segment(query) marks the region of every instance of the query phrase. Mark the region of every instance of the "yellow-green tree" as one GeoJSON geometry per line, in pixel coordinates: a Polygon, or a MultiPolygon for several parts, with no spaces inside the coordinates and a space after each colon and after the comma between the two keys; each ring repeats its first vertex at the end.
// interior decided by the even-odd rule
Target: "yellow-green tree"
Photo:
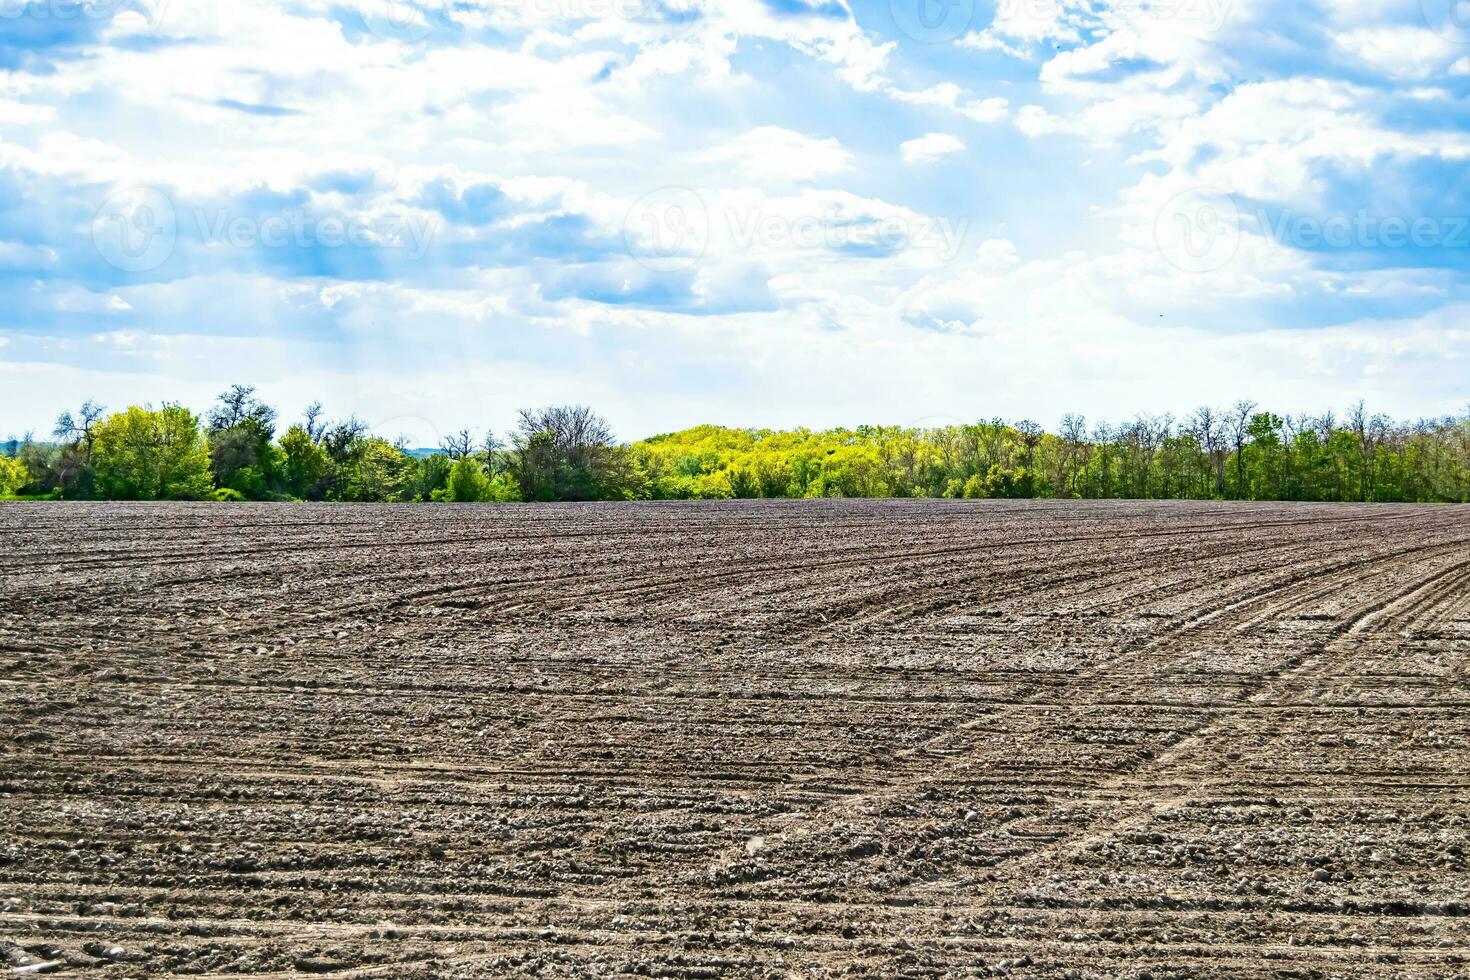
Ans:
{"type": "Polygon", "coordinates": [[[354,456],[353,464],[348,471],[345,485],[339,499],[356,502],[393,502],[401,499],[417,467],[413,459],[406,454],[401,447],[377,437],[361,439],[354,456]]]}
{"type": "Polygon", "coordinates": [[[100,422],[95,430],[93,456],[98,491],[109,499],[136,500],[202,499],[212,492],[208,445],[195,416],[182,406],[166,404],[161,410],[133,406],[100,422]]]}
{"type": "Polygon", "coordinates": [[[0,497],[12,496],[28,483],[31,478],[27,467],[21,460],[7,456],[0,456],[0,497]]]}

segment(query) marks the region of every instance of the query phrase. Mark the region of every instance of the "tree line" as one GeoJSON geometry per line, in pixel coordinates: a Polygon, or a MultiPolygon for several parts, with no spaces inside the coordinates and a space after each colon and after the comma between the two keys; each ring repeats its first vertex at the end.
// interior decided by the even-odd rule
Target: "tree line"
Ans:
{"type": "Polygon", "coordinates": [[[399,502],[477,502],[865,497],[1002,498],[1112,498],[1444,502],[1470,502],[1470,414],[1408,423],[1370,413],[1361,401],[1343,415],[1279,416],[1245,400],[1227,409],[1200,408],[1186,417],[1142,416],[1121,425],[1095,424],[1068,414],[1054,433],[1032,422],[991,421],[931,428],[865,426],[854,429],[781,431],[703,426],[627,444],[618,443],[606,421],[585,406],[524,410],[506,437],[460,429],[428,453],[376,436],[356,417],[329,421],[317,403],[281,432],[277,411],[244,385],[231,387],[202,418],[180,405],[133,406],[111,414],[93,401],[60,416],[49,440],[13,440],[0,451],[0,496],[60,499],[399,502]]]}

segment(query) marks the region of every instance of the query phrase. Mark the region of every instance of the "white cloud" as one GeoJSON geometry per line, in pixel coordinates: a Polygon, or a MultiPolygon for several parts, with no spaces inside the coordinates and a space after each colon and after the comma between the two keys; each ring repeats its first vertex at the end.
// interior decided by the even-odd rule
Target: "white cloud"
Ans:
{"type": "Polygon", "coordinates": [[[991,27],[981,31],[968,33],[957,42],[961,47],[978,51],[997,51],[1018,59],[1028,60],[1029,54],[1022,46],[1008,42],[991,27]]]}
{"type": "Polygon", "coordinates": [[[982,49],[988,46],[1001,47],[1003,43],[996,39],[1005,38],[1024,44],[1038,44],[1046,42],[1078,43],[1081,39],[1083,30],[1095,23],[1091,5],[1085,0],[1010,0],[997,4],[994,18],[990,26],[984,31],[967,35],[965,45],[982,49]]]}
{"type": "Polygon", "coordinates": [[[1002,121],[1008,116],[1009,102],[1005,97],[970,98],[964,89],[951,83],[942,83],[927,89],[911,91],[890,87],[885,90],[890,97],[901,103],[918,106],[934,106],[949,109],[975,122],[990,123],[1002,121]]]}
{"type": "Polygon", "coordinates": [[[1070,131],[1080,131],[1081,127],[1072,124],[1061,117],[1053,115],[1040,105],[1026,105],[1019,109],[1016,118],[1017,128],[1025,135],[1033,138],[1070,131]]]}
{"type": "Polygon", "coordinates": [[[965,151],[965,144],[951,134],[934,132],[900,144],[900,155],[905,163],[926,165],[936,163],[944,156],[965,151]]]}
{"type": "Polygon", "coordinates": [[[990,239],[981,243],[977,253],[977,267],[988,272],[1001,273],[1014,268],[1020,261],[1017,249],[1013,242],[1005,239],[990,239]]]}
{"type": "Polygon", "coordinates": [[[55,119],[56,111],[53,106],[35,105],[8,99],[0,99],[0,124],[11,125],[29,125],[47,122],[55,119]]]}
{"type": "Polygon", "coordinates": [[[1000,97],[993,97],[986,99],[972,101],[962,107],[961,112],[976,122],[987,123],[1003,121],[1009,115],[1009,104],[1007,99],[1000,97]]]}
{"type": "Polygon", "coordinates": [[[776,126],[765,126],[750,130],[723,145],[703,154],[704,160],[732,164],[740,175],[757,180],[807,180],[848,170],[852,165],[852,155],[834,138],[813,137],[776,126]]]}
{"type": "Polygon", "coordinates": [[[1463,54],[1464,47],[1427,28],[1400,25],[1389,27],[1363,27],[1335,35],[1332,42],[1343,56],[1394,79],[1422,79],[1432,77],[1445,70],[1445,66],[1463,54]]]}

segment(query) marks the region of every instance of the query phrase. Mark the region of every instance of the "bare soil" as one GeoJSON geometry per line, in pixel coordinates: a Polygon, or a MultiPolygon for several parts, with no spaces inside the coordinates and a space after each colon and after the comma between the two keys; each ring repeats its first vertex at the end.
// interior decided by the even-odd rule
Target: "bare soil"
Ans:
{"type": "Polygon", "coordinates": [[[519,507],[0,505],[0,969],[106,976],[677,977],[1438,978],[1470,976],[1470,508],[1101,503],[815,502],[519,507]]]}

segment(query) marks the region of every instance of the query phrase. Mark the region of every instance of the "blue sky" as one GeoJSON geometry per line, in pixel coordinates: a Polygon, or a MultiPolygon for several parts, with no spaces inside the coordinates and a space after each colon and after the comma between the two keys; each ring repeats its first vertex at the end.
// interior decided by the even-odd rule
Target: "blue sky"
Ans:
{"type": "Polygon", "coordinates": [[[202,408],[229,383],[252,382],[289,417],[314,400],[422,444],[463,425],[504,428],[521,405],[591,402],[628,438],[702,422],[811,426],[1029,416],[1051,425],[1068,410],[1111,420],[1251,397],[1287,413],[1342,407],[1362,396],[1376,409],[1412,416],[1456,412],[1469,403],[1470,180],[1470,3],[1459,0],[1156,0],[152,0],[4,0],[0,19],[0,432],[45,431],[57,412],[92,397],[112,406],[166,398],[202,408]]]}

